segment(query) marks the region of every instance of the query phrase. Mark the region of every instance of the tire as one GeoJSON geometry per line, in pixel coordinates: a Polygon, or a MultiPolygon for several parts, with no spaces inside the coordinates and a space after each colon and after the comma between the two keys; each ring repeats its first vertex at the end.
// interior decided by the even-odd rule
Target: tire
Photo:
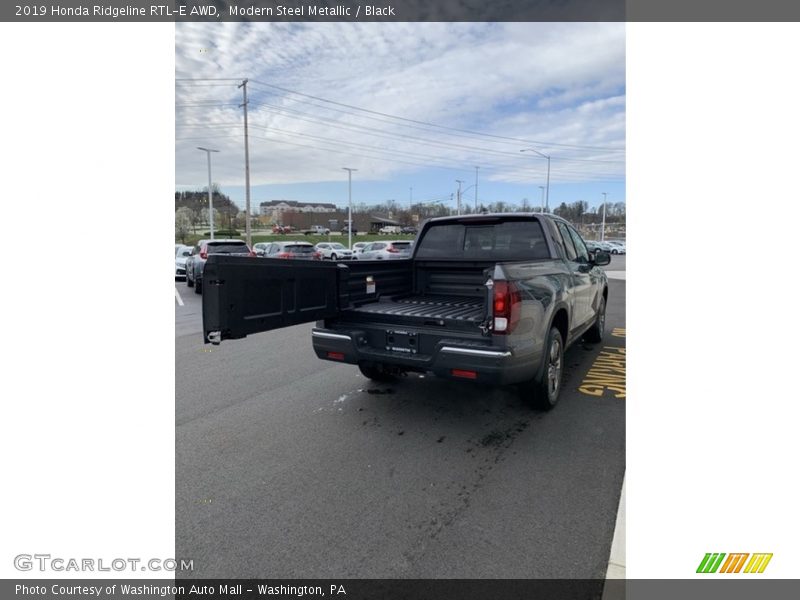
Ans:
{"type": "Polygon", "coordinates": [[[394,376],[383,371],[383,370],[379,364],[370,364],[360,363],[358,366],[361,373],[370,380],[383,383],[390,382],[395,380],[394,376]]]}
{"type": "Polygon", "coordinates": [[[585,340],[594,343],[601,342],[603,337],[605,328],[606,306],[606,302],[605,297],[601,296],[596,319],[594,323],[584,335],[585,340]]]}
{"type": "Polygon", "coordinates": [[[337,256],[334,252],[331,256],[331,260],[334,261],[336,261],[337,260],[337,256]]]}
{"type": "Polygon", "coordinates": [[[523,386],[523,395],[536,409],[551,410],[558,402],[563,384],[564,360],[564,345],[562,337],[558,329],[553,326],[548,335],[545,354],[543,358],[542,373],[539,378],[523,386]]]}
{"type": "Polygon", "coordinates": [[[202,294],[202,280],[197,280],[195,281],[194,290],[195,294],[199,294],[198,295],[202,294]]]}
{"type": "Polygon", "coordinates": [[[187,287],[192,287],[194,286],[194,282],[189,276],[189,271],[187,268],[186,277],[186,283],[187,287]]]}

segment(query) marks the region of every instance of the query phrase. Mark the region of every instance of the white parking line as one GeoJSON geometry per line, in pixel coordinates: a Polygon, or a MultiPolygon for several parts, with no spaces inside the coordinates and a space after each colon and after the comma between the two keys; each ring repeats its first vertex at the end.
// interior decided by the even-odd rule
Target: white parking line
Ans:
{"type": "MultiPolygon", "coordinates": [[[[625,540],[626,536],[625,527],[626,514],[625,507],[626,503],[625,498],[625,476],[624,478],[620,498],[614,534],[610,552],[609,563],[607,569],[606,579],[626,579],[626,569],[625,565],[626,547],[625,540]]],[[[606,585],[603,596],[603,600],[618,600],[618,593],[621,588],[615,587],[611,589],[606,585]]]]}
{"type": "Polygon", "coordinates": [[[177,287],[175,287],[175,298],[179,306],[184,306],[184,303],[177,289],[177,287]]]}

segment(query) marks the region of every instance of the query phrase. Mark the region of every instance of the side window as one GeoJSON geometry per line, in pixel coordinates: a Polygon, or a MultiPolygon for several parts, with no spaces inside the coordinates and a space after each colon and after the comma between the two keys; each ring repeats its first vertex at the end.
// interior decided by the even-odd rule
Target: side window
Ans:
{"type": "Polygon", "coordinates": [[[192,250],[191,255],[195,255],[199,254],[200,250],[200,247],[198,243],[192,250]]]}
{"type": "Polygon", "coordinates": [[[268,249],[268,253],[271,254],[277,254],[279,247],[279,245],[278,244],[274,244],[268,249]]]}
{"type": "Polygon", "coordinates": [[[571,235],[576,248],[577,256],[577,261],[583,263],[589,263],[590,259],[588,250],[585,244],[579,234],[573,228],[569,227],[569,231],[571,235]]]}
{"type": "Polygon", "coordinates": [[[558,221],[557,224],[563,242],[563,246],[568,260],[573,261],[577,260],[577,253],[573,242],[567,227],[564,223],[558,221]]]}

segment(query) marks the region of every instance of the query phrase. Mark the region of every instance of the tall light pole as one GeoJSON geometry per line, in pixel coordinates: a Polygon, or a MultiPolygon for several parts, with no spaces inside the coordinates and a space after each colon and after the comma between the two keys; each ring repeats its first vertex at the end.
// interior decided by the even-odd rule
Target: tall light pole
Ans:
{"type": "Polygon", "coordinates": [[[477,214],[478,206],[478,174],[479,166],[475,166],[475,211],[477,214]]]}
{"type": "Polygon", "coordinates": [[[248,126],[248,119],[247,108],[248,104],[247,95],[247,86],[248,80],[244,79],[238,87],[243,89],[243,102],[241,106],[244,110],[244,135],[245,157],[245,175],[246,179],[245,183],[246,203],[245,208],[246,230],[246,244],[252,248],[251,231],[250,198],[250,176],[249,153],[248,126]]]}
{"type": "Polygon", "coordinates": [[[543,186],[539,186],[542,192],[541,199],[541,212],[544,213],[545,203],[545,187],[543,186]]]}
{"type": "Polygon", "coordinates": [[[602,216],[601,233],[601,241],[604,241],[605,222],[606,216],[606,201],[607,193],[603,192],[602,195],[604,196],[602,216]]]}
{"type": "Polygon", "coordinates": [[[551,157],[533,148],[526,148],[519,151],[524,152],[529,151],[533,152],[547,159],[547,166],[546,189],[546,200],[545,202],[546,212],[550,213],[549,204],[549,198],[550,176],[550,163],[551,157]]]}
{"type": "Polygon", "coordinates": [[[353,227],[352,218],[352,172],[358,169],[348,168],[346,167],[341,169],[348,171],[348,248],[352,250],[352,231],[353,227]]]}
{"type": "Polygon", "coordinates": [[[207,153],[208,177],[208,191],[209,211],[210,233],[210,239],[214,241],[213,205],[212,196],[211,161],[210,156],[212,152],[220,152],[217,150],[200,147],[196,148],[207,153]]]}
{"type": "Polygon", "coordinates": [[[462,180],[455,180],[458,184],[457,197],[457,214],[460,215],[461,213],[461,186],[463,182],[462,180]]]}

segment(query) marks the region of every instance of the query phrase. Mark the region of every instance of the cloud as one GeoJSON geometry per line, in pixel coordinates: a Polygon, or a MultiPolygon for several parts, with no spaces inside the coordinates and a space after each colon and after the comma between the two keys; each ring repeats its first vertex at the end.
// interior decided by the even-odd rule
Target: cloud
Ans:
{"type": "MultiPolygon", "coordinates": [[[[374,111],[458,129],[527,140],[552,157],[553,181],[582,181],[621,176],[624,172],[625,72],[624,24],[470,23],[334,23],[292,24],[278,23],[176,23],[176,79],[248,78],[251,174],[251,184],[340,180],[342,165],[360,169],[360,178],[386,179],[424,167],[469,168],[479,164],[488,178],[510,181],[531,176],[532,169],[542,171],[544,164],[518,152],[525,144],[398,120],[272,89],[267,84],[374,111]]],[[[176,82],[176,87],[176,180],[179,185],[199,185],[206,180],[205,160],[195,146],[210,145],[221,152],[214,155],[214,180],[225,185],[243,184],[242,96],[236,81],[176,82]]]]}

